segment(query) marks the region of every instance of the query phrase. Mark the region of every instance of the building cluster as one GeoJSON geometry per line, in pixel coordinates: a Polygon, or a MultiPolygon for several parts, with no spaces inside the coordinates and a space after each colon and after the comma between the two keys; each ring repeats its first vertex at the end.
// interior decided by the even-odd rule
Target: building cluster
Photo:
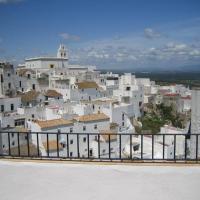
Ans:
{"type": "MultiPolygon", "coordinates": [[[[111,151],[114,156],[118,150],[119,134],[135,134],[135,123],[140,123],[136,120],[142,116],[144,111],[149,103],[171,105],[175,107],[177,112],[184,113],[190,113],[192,104],[191,90],[183,85],[160,86],[156,84],[148,78],[138,78],[134,75],[130,73],[121,74],[107,73],[102,73],[97,70],[95,66],[88,66],[72,65],[68,63],[68,52],[64,45],[60,45],[56,57],[39,57],[26,59],[25,64],[21,64],[16,68],[9,63],[4,62],[0,63],[0,128],[2,133],[0,139],[0,150],[4,152],[8,150],[7,135],[2,132],[13,132],[10,136],[10,144],[13,149],[19,145],[18,140],[17,133],[20,133],[20,146],[26,145],[28,140],[33,147],[38,142],[36,136],[35,132],[39,133],[44,132],[52,133],[47,140],[46,135],[39,134],[40,154],[47,155],[47,149],[52,155],[56,154],[58,145],[60,155],[67,153],[70,157],[74,157],[78,153],[82,156],[90,155],[95,157],[99,152],[97,140],[101,142],[101,149],[100,154],[103,156],[108,154],[108,142],[111,143],[111,151]],[[79,152],[77,152],[77,133],[79,133],[79,152]],[[68,152],[66,150],[66,139],[69,143],[68,152]],[[88,138],[87,133],[94,133],[88,138]],[[59,135],[59,145],[56,139],[59,135]],[[69,133],[67,140],[65,133],[69,133]],[[89,152],[87,146],[89,141],[89,152]],[[22,134],[25,132],[30,134],[22,134]]],[[[127,137],[124,138],[121,143],[123,151],[126,151],[127,137]]],[[[170,127],[165,126],[162,131],[166,133],[170,127]]],[[[182,130],[181,133],[185,133],[188,131],[182,130]]]]}

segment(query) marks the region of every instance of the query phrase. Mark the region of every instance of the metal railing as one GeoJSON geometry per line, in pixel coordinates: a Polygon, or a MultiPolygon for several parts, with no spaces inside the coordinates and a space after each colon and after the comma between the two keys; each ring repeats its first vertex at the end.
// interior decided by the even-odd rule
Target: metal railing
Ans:
{"type": "Polygon", "coordinates": [[[200,142],[200,134],[147,134],[121,134],[107,133],[103,134],[95,133],[62,133],[58,132],[54,133],[50,132],[0,132],[0,158],[21,158],[44,159],[55,159],[76,160],[115,161],[150,161],[154,162],[159,161],[200,161],[200,152],[199,148],[200,142]]]}

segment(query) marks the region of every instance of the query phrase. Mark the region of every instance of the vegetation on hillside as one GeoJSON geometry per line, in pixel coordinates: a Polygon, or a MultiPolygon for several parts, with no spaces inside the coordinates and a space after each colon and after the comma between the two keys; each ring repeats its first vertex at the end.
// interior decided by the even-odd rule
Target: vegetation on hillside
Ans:
{"type": "Polygon", "coordinates": [[[152,111],[146,112],[145,112],[143,117],[139,120],[142,122],[142,128],[141,130],[137,129],[136,131],[140,132],[142,131],[149,130],[153,133],[157,133],[161,130],[159,129],[166,124],[169,124],[175,127],[182,128],[184,128],[184,118],[179,114],[175,112],[173,106],[164,106],[164,104],[159,104],[161,105],[157,105],[150,110],[152,111]]]}

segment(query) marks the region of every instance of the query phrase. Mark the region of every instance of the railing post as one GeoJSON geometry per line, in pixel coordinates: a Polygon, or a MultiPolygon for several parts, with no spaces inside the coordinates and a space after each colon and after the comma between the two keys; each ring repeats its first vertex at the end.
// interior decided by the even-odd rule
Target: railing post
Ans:
{"type": "Polygon", "coordinates": [[[119,157],[121,161],[121,133],[119,136],[119,157]]]}
{"type": "Polygon", "coordinates": [[[109,136],[109,160],[111,158],[110,145],[110,133],[109,136]]]}
{"type": "Polygon", "coordinates": [[[198,136],[200,135],[196,134],[196,161],[198,161],[198,136]]]}
{"type": "Polygon", "coordinates": [[[47,138],[46,136],[47,140],[47,155],[49,158],[49,136],[47,132],[47,138]]]}
{"type": "Polygon", "coordinates": [[[57,156],[59,159],[59,131],[56,135],[57,149],[57,156]]]}
{"type": "Polygon", "coordinates": [[[100,160],[100,135],[98,133],[98,157],[100,160]]]}
{"type": "Polygon", "coordinates": [[[132,161],[132,134],[130,134],[130,139],[129,137],[130,141],[130,158],[132,161]]]}
{"type": "Polygon", "coordinates": [[[143,134],[141,134],[141,161],[143,158],[143,134]]]}
{"type": "Polygon", "coordinates": [[[88,157],[89,160],[90,156],[90,148],[89,145],[90,147],[89,140],[89,133],[87,133],[87,143],[88,157]]]}
{"type": "Polygon", "coordinates": [[[18,145],[18,155],[20,158],[20,143],[19,136],[19,132],[17,133],[18,145]]]}
{"type": "Polygon", "coordinates": [[[187,160],[187,139],[186,138],[187,136],[185,134],[185,160],[187,160]]]}
{"type": "Polygon", "coordinates": [[[69,159],[69,134],[67,132],[67,156],[69,159]]]}
{"type": "Polygon", "coordinates": [[[176,161],[176,135],[174,135],[174,161],[176,161]]]}
{"type": "Polygon", "coordinates": [[[36,135],[37,139],[37,151],[38,157],[40,157],[40,153],[39,144],[39,136],[37,131],[36,135]]]}
{"type": "Polygon", "coordinates": [[[10,133],[8,131],[8,144],[9,152],[9,156],[11,156],[11,152],[10,143],[10,133]]]}
{"type": "Polygon", "coordinates": [[[165,158],[165,134],[163,134],[163,161],[165,158]]]}
{"type": "Polygon", "coordinates": [[[77,134],[77,158],[80,158],[79,145],[79,134],[77,134]]]}
{"type": "Polygon", "coordinates": [[[152,160],[154,160],[154,135],[152,133],[152,160]]]}
{"type": "Polygon", "coordinates": [[[27,145],[28,157],[30,157],[30,153],[29,144],[29,132],[27,132],[27,145]]]}

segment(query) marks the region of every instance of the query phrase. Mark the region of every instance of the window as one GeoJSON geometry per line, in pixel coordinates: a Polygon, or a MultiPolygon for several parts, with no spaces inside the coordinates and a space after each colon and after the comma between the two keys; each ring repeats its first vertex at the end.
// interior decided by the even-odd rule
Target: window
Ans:
{"type": "Polygon", "coordinates": [[[32,84],[32,89],[35,90],[35,84],[32,84]]]}
{"type": "Polygon", "coordinates": [[[122,122],[122,126],[126,125],[124,124],[126,123],[122,122]]]}
{"type": "Polygon", "coordinates": [[[86,142],[86,137],[84,137],[83,140],[83,142],[86,142]]]}
{"type": "Polygon", "coordinates": [[[53,64],[50,64],[50,67],[51,69],[55,67],[54,66],[53,64]]]}
{"type": "Polygon", "coordinates": [[[72,157],[73,156],[73,152],[70,152],[70,157],[72,157]]]}
{"type": "Polygon", "coordinates": [[[122,120],[124,120],[124,112],[122,115],[122,120]]]}
{"type": "Polygon", "coordinates": [[[8,77],[10,77],[10,73],[8,73],[8,77]]]}
{"type": "Polygon", "coordinates": [[[16,145],[15,144],[14,140],[12,143],[12,146],[16,145]]]}
{"type": "Polygon", "coordinates": [[[14,133],[13,134],[12,132],[11,137],[14,138],[14,133]]]}
{"type": "Polygon", "coordinates": [[[86,126],[83,126],[83,131],[86,131],[86,126]]]}
{"type": "Polygon", "coordinates": [[[34,118],[34,114],[32,114],[32,118],[34,118]]]}
{"type": "Polygon", "coordinates": [[[73,140],[70,140],[70,144],[73,144],[73,140]]]}
{"type": "Polygon", "coordinates": [[[73,133],[73,128],[70,128],[70,133],[73,133]]]}
{"type": "Polygon", "coordinates": [[[16,119],[15,122],[15,126],[24,126],[25,124],[25,119],[16,119]]]}
{"type": "Polygon", "coordinates": [[[3,148],[5,148],[5,145],[3,145],[3,148]]]}
{"type": "Polygon", "coordinates": [[[11,104],[11,111],[15,110],[14,109],[14,104],[11,104]]]}
{"type": "Polygon", "coordinates": [[[1,83],[5,82],[4,81],[2,73],[1,76],[1,83]]]}
{"type": "Polygon", "coordinates": [[[22,92],[24,92],[24,88],[22,88],[22,92]]]}
{"type": "Polygon", "coordinates": [[[131,88],[130,87],[126,87],[126,91],[130,91],[131,88]]]}
{"type": "Polygon", "coordinates": [[[30,74],[27,74],[27,78],[30,79],[30,74]]]}
{"type": "Polygon", "coordinates": [[[93,150],[91,148],[89,151],[89,156],[93,156],[93,150]]]}
{"type": "Polygon", "coordinates": [[[97,129],[97,124],[95,124],[94,127],[94,129],[97,129]]]}
{"type": "Polygon", "coordinates": [[[1,105],[1,112],[4,112],[4,105],[1,105]]]}
{"type": "Polygon", "coordinates": [[[19,87],[23,86],[22,85],[20,80],[19,83],[19,87]]]}
{"type": "Polygon", "coordinates": [[[138,145],[133,146],[133,151],[138,151],[140,146],[140,144],[136,144],[138,145]]]}
{"type": "Polygon", "coordinates": [[[8,88],[11,89],[11,83],[8,83],[8,88]]]}

